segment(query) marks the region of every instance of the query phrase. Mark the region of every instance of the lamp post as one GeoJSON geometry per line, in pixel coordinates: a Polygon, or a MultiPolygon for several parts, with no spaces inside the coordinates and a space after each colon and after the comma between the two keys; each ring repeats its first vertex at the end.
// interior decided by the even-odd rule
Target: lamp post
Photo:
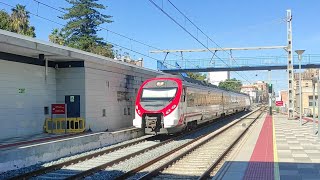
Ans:
{"type": "Polygon", "coordinates": [[[314,133],[316,133],[315,120],[315,104],[316,106],[315,102],[316,104],[315,95],[315,86],[318,81],[319,80],[315,77],[312,78],[312,82],[313,86],[312,84],[313,94],[313,127],[314,133]]]}
{"type": "Polygon", "coordinates": [[[302,54],[303,54],[305,50],[297,50],[295,51],[298,55],[299,65],[299,110],[300,114],[299,112],[300,116],[299,117],[300,121],[300,125],[302,125],[302,93],[301,78],[301,66],[302,54]]]}

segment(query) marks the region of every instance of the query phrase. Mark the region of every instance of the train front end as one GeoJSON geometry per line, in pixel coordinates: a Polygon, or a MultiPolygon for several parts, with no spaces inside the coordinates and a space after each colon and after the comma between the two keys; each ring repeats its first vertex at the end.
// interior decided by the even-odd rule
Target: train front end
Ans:
{"type": "Polygon", "coordinates": [[[145,129],[145,134],[169,134],[181,131],[182,127],[181,119],[179,119],[180,115],[179,108],[181,108],[180,102],[182,91],[182,81],[177,78],[153,78],[145,81],[141,86],[139,90],[136,98],[135,113],[135,119],[133,120],[133,124],[135,127],[145,129]]]}

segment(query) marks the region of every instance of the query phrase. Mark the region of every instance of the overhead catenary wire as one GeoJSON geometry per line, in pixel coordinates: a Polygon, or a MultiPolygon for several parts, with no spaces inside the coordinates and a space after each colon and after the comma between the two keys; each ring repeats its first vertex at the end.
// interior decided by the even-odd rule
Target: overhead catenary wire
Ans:
{"type": "MultiPolygon", "coordinates": [[[[159,50],[163,50],[159,48],[153,46],[140,41],[124,35],[120,33],[116,32],[101,26],[97,26],[100,28],[107,31],[107,33],[109,32],[123,38],[130,40],[131,47],[132,46],[131,42],[135,42],[137,43],[153,49],[159,50]]],[[[63,13],[65,13],[68,12],[61,9],[59,9],[50,5],[49,5],[37,0],[32,0],[37,3],[40,4],[57,11],[63,13]]],[[[162,62],[162,64],[168,65],[173,67],[181,69],[180,65],[179,67],[178,67],[160,60],[156,60],[162,62]]],[[[178,55],[173,53],[171,53],[172,55],[183,58],[182,55],[178,55]]],[[[194,65],[195,67],[199,67],[199,66],[193,63],[188,60],[185,61],[187,61],[194,65]]],[[[148,55],[149,57],[149,52],[148,55]]]]}
{"type": "MultiPolygon", "coordinates": [[[[45,20],[59,25],[62,26],[64,25],[60,23],[52,20],[38,15],[38,14],[31,12],[29,12],[30,14],[45,20]]],[[[9,7],[14,8],[15,8],[15,6],[8,4],[4,2],[0,1],[0,3],[9,7]]]]}
{"type": "MultiPolygon", "coordinates": [[[[108,41],[108,43],[114,46],[117,46],[124,49],[134,52],[134,53],[142,55],[149,58],[157,61],[162,61],[158,59],[148,55],[144,54],[140,52],[127,47],[122,46],[112,42],[108,41]]],[[[163,63],[165,64],[173,67],[177,67],[175,66],[174,66],[168,63],[163,63]]]]}
{"type": "MultiPolygon", "coordinates": [[[[192,34],[184,27],[171,16],[160,7],[152,0],[148,0],[163,13],[179,26],[192,37],[204,47],[210,52],[216,56],[219,60],[229,67],[231,67],[225,62],[218,56],[207,47],[209,46],[204,45],[201,41],[192,34]]],[[[186,16],[175,6],[174,6],[177,10],[185,16],[188,20],[189,21],[194,25],[194,23],[186,16]]],[[[248,79],[245,78],[237,72],[235,73],[237,74],[248,82],[251,83],[248,79]]],[[[197,30],[198,32],[198,30],[203,33],[206,37],[208,37],[201,29],[196,26],[197,30]]],[[[168,0],[172,5],[174,3],[172,3],[168,0]]]]}
{"type": "MultiPolygon", "coordinates": [[[[181,28],[193,38],[200,44],[210,52],[213,54],[215,54],[215,56],[227,66],[230,67],[229,65],[213,52],[210,50],[208,46],[207,46],[197,38],[189,31],[182,25],[176,20],[165,11],[152,0],[150,0],[148,1],[152,4],[164,14],[169,18],[176,24],[181,28]]],[[[242,75],[235,71],[236,73],[237,74],[249,83],[251,83],[248,79],[243,77],[242,75]]],[[[204,34],[208,39],[213,40],[205,34],[201,29],[196,26],[198,30],[204,34]]],[[[195,24],[179,10],[174,6],[177,10],[185,16],[188,20],[190,22],[193,24],[195,24]]],[[[171,1],[167,0],[170,4],[174,4],[171,1]]]]}
{"type": "MultiPolygon", "coordinates": [[[[130,51],[141,55],[157,61],[161,61],[161,60],[145,54],[127,47],[119,45],[119,44],[112,42],[108,41],[108,43],[114,46],[117,46],[130,51]]],[[[64,25],[60,23],[44,17],[32,12],[28,12],[32,15],[44,20],[51,22],[60,26],[64,26],[64,25]]],[[[12,8],[15,8],[15,6],[9,4],[1,1],[0,0],[0,4],[2,4],[12,8]]],[[[176,67],[168,63],[165,63],[166,65],[176,67]]]]}
{"type": "MultiPolygon", "coordinates": [[[[143,42],[127,36],[117,32],[111,30],[101,26],[97,26],[100,28],[107,31],[107,33],[109,32],[123,38],[130,40],[130,42],[135,42],[144,46],[154,49],[159,50],[164,50],[156,47],[143,42]]],[[[57,11],[61,13],[66,13],[67,11],[60,9],[37,0],[32,0],[37,3],[45,6],[52,9],[57,11]]],[[[182,56],[173,53],[172,55],[179,57],[180,57],[182,56]]]]}
{"type": "MultiPolygon", "coordinates": [[[[130,43],[135,42],[137,43],[153,49],[160,50],[160,51],[163,49],[158,48],[140,41],[124,35],[120,33],[116,32],[101,26],[97,26],[100,28],[107,31],[107,33],[109,32],[116,35],[126,39],[130,40],[130,43]]],[[[67,11],[55,7],[42,2],[37,0],[32,0],[37,3],[38,7],[40,3],[42,5],[43,5],[47,7],[57,11],[61,13],[66,13],[67,11]]],[[[163,64],[169,65],[173,67],[181,69],[181,68],[179,65],[178,67],[160,60],[160,62],[163,62],[163,64]]],[[[187,59],[184,60],[187,61],[191,64],[197,68],[199,68],[199,65],[195,64],[187,59]]],[[[171,53],[172,55],[183,58],[182,54],[180,55],[176,55],[178,54],[171,53]]],[[[36,15],[37,16],[39,17],[38,13],[38,11],[36,15]]],[[[50,20],[51,22],[53,21],[51,20],[50,20]]],[[[60,23],[59,25],[61,25],[60,23]]]]}
{"type": "MultiPolygon", "coordinates": [[[[231,50],[230,49],[230,53],[222,48],[222,47],[205,33],[192,21],[176,6],[169,0],[167,0],[178,12],[188,20],[191,24],[197,28],[197,32],[199,30],[204,36],[212,42],[220,49],[230,55],[230,56],[235,62],[235,59],[233,58],[231,50]]],[[[215,53],[214,54],[215,56],[215,53]]]]}
{"type": "MultiPolygon", "coordinates": [[[[207,40],[209,39],[212,42],[220,49],[230,55],[230,58],[237,64],[238,64],[235,59],[232,55],[232,53],[230,49],[230,53],[225,50],[217,43],[205,33],[192,21],[176,6],[169,0],[167,0],[175,9],[189,21],[192,25],[196,27],[197,31],[199,31],[204,35],[206,36],[207,40]]],[[[213,53],[213,56],[216,56],[217,58],[222,60],[221,58],[216,55],[216,50],[215,52],[209,51],[213,53]]],[[[249,77],[245,75],[247,79],[249,77]]],[[[207,42],[207,47],[208,45],[208,41],[207,42]]],[[[238,73],[237,73],[238,75],[240,74],[238,73]]],[[[209,49],[208,47],[207,49],[209,49]]]]}
{"type": "MultiPolygon", "coordinates": [[[[129,40],[131,42],[129,43],[135,42],[137,43],[153,49],[160,50],[164,50],[159,48],[158,48],[143,42],[132,38],[117,32],[111,30],[101,26],[97,26],[103,30],[107,31],[107,33],[109,32],[118,36],[129,40]]],[[[60,9],[57,8],[50,5],[44,3],[37,0],[32,0],[35,2],[39,4],[41,4],[47,7],[62,13],[67,13],[67,11],[60,9]]],[[[178,67],[168,63],[165,63],[164,61],[160,61],[164,64],[181,69],[180,65],[179,67],[178,67]]],[[[170,53],[173,55],[178,57],[183,58],[182,54],[180,55],[174,54],[176,53],[170,53]]],[[[196,67],[200,67],[199,66],[191,62],[187,59],[185,60],[192,64],[196,67]]],[[[132,47],[132,44],[131,45],[132,47]]]]}
{"type": "MultiPolygon", "coordinates": [[[[137,43],[141,44],[145,46],[159,50],[161,50],[161,49],[145,43],[132,38],[119,33],[103,27],[99,26],[98,27],[107,31],[111,33],[127,39],[131,41],[133,41],[137,43]]],[[[37,0],[32,0],[43,5],[54,10],[58,11],[62,13],[65,13],[68,12],[61,9],[59,9],[55,7],[49,5],[37,0]]]]}
{"type": "MultiPolygon", "coordinates": [[[[231,52],[229,52],[224,49],[215,41],[209,36],[205,33],[192,21],[175,5],[170,1],[172,0],[167,0],[182,16],[186,19],[195,27],[196,27],[197,31],[197,35],[199,30],[207,39],[208,41],[208,39],[212,42],[221,50],[227,53],[228,55],[229,53],[230,59],[231,59],[238,65],[239,65],[235,58],[233,57],[231,49],[230,51],[231,52]]],[[[276,19],[271,21],[272,23],[276,21],[277,21],[281,20],[278,18],[276,19]]],[[[215,52],[212,57],[216,55],[215,52]]],[[[248,78],[248,77],[245,73],[244,75],[248,78]]],[[[211,62],[213,58],[211,58],[210,62],[211,62]]],[[[216,56],[217,58],[219,57],[217,56],[216,56]]],[[[238,72],[237,74],[239,75],[238,72]]]]}

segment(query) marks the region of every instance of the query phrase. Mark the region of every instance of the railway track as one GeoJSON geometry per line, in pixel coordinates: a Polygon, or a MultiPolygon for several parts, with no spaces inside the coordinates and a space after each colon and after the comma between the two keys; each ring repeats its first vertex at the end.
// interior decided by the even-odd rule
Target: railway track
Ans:
{"type": "MultiPolygon", "coordinates": [[[[140,155],[144,155],[149,154],[146,152],[152,152],[152,150],[157,150],[157,148],[161,147],[170,152],[170,148],[174,149],[178,146],[182,148],[208,135],[212,131],[217,129],[222,126],[228,123],[220,120],[214,123],[200,128],[185,134],[165,139],[158,140],[154,137],[150,137],[148,138],[135,141],[98,152],[68,161],[61,163],[56,164],[52,166],[46,167],[11,178],[12,179],[77,179],[81,179],[85,177],[106,169],[134,158],[139,158],[140,155]],[[213,124],[217,125],[215,128],[211,128],[213,124]],[[195,138],[191,138],[190,136],[195,136],[195,138]],[[169,149],[167,150],[166,147],[169,147],[169,149]]],[[[113,179],[117,177],[119,178],[128,177],[132,174],[136,172],[136,168],[132,170],[124,173],[119,173],[116,177],[112,177],[113,179]]],[[[232,117],[227,117],[231,122],[232,117]]],[[[159,151],[165,151],[164,149],[159,151]]],[[[156,156],[159,158],[160,156],[156,156]]]]}
{"type": "Polygon", "coordinates": [[[45,167],[43,167],[34,171],[33,171],[18,175],[19,176],[12,177],[9,179],[28,179],[36,177],[41,177],[41,175],[46,174],[50,175],[51,172],[56,172],[68,166],[86,161],[86,160],[95,158],[99,157],[103,155],[106,155],[119,150],[124,149],[144,143],[144,142],[158,140],[153,136],[148,136],[145,138],[139,139],[128,143],[117,146],[103,150],[103,151],[96,152],[91,154],[76,158],[71,160],[45,167]]]}
{"type": "Polygon", "coordinates": [[[248,130],[253,123],[262,115],[264,108],[260,108],[260,109],[243,118],[224,127],[218,131],[203,137],[194,139],[193,141],[175,149],[167,153],[162,156],[152,160],[145,164],[118,177],[117,179],[129,178],[130,179],[202,179],[207,179],[212,175],[213,171],[221,162],[234,146],[248,130]]]}

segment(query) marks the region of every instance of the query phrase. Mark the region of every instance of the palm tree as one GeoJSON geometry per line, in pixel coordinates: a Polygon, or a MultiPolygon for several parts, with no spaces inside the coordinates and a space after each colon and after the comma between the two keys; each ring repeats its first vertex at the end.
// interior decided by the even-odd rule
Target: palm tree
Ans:
{"type": "Polygon", "coordinates": [[[0,10],[0,29],[1,29],[5,30],[10,31],[10,17],[8,13],[3,10],[0,10]]]}
{"type": "Polygon", "coordinates": [[[65,44],[65,40],[64,35],[62,32],[57,29],[53,29],[51,34],[49,36],[49,41],[60,45],[64,45],[65,44]]]}
{"type": "Polygon", "coordinates": [[[30,36],[35,37],[34,28],[33,26],[29,27],[29,17],[30,19],[29,13],[23,5],[17,4],[15,8],[12,9],[12,13],[10,18],[11,20],[11,25],[12,31],[17,33],[30,36]]]}
{"type": "Polygon", "coordinates": [[[11,20],[12,23],[11,24],[13,31],[20,33],[24,31],[28,25],[28,20],[29,16],[27,11],[25,10],[25,6],[19,4],[14,8],[12,9],[11,20]]]}

